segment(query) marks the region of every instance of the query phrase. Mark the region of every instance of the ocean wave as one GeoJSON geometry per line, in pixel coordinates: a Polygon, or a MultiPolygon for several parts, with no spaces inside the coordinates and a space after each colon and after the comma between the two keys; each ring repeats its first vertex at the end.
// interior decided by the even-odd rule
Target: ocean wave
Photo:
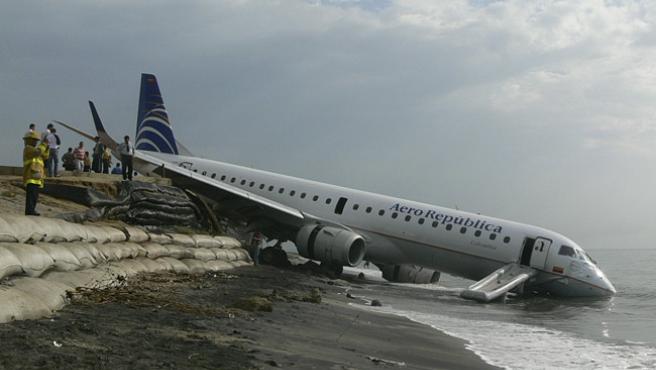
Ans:
{"type": "Polygon", "coordinates": [[[467,320],[447,316],[398,310],[388,306],[377,308],[366,308],[379,312],[398,315],[429,326],[453,336],[460,338],[468,342],[467,348],[473,351],[484,360],[492,365],[510,369],[545,369],[549,368],[572,369],[652,369],[656,367],[656,348],[641,344],[621,344],[597,341],[578,337],[561,331],[537,326],[481,320],[467,320]]]}

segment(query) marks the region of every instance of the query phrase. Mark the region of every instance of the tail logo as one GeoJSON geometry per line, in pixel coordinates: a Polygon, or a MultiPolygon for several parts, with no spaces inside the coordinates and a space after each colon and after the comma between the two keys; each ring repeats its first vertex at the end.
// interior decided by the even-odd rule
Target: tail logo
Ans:
{"type": "Polygon", "coordinates": [[[165,107],[154,75],[142,74],[138,120],[137,118],[136,149],[171,154],[178,154],[177,144],[172,131],[167,112],[165,107]]]}

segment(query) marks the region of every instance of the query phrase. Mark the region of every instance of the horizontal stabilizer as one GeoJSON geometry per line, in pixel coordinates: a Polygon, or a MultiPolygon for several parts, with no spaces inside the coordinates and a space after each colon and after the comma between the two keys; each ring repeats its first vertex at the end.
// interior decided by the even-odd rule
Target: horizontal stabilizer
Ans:
{"type": "Polygon", "coordinates": [[[516,263],[511,263],[500,268],[481,280],[472,285],[467,289],[461,292],[461,297],[467,299],[475,300],[481,302],[489,302],[501,297],[514,288],[523,283],[531,277],[537,274],[537,270],[527,266],[520,265],[516,263]]]}

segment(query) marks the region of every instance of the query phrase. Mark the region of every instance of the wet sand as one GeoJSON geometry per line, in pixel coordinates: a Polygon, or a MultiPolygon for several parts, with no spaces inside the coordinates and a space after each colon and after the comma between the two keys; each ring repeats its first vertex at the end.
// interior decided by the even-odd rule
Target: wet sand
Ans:
{"type": "Polygon", "coordinates": [[[360,302],[346,297],[345,290],[351,283],[341,280],[334,280],[311,273],[260,266],[240,268],[226,273],[198,275],[149,274],[133,278],[118,288],[78,292],[72,296],[72,303],[51,318],[16,322],[0,325],[0,368],[133,369],[161,368],[254,369],[284,368],[309,369],[367,369],[390,368],[417,369],[473,369],[492,368],[473,353],[464,348],[464,342],[404,318],[376,313],[352,307],[360,302]]]}

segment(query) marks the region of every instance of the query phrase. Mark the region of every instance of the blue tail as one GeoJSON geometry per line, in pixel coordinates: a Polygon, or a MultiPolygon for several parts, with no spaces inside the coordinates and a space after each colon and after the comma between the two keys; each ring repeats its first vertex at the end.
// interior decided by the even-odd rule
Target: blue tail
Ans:
{"type": "Polygon", "coordinates": [[[171,154],[179,154],[178,145],[173,134],[166,109],[155,76],[151,74],[142,74],[141,79],[141,83],[135,145],[136,149],[171,154]]]}

